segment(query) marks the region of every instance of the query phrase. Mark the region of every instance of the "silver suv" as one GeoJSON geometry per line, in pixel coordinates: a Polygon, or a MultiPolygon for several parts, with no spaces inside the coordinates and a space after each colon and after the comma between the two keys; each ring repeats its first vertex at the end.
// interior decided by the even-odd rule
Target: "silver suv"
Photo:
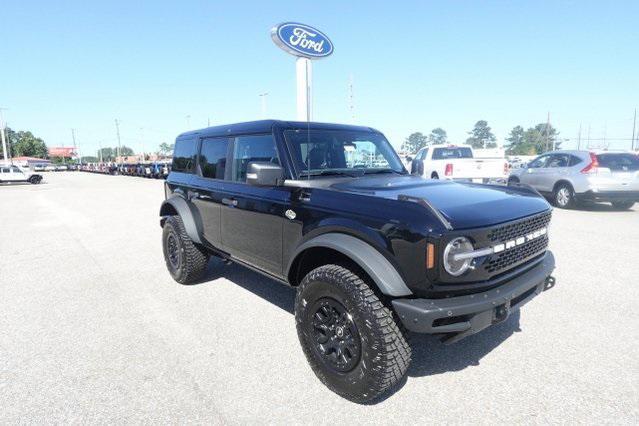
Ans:
{"type": "Polygon", "coordinates": [[[596,201],[609,202],[617,209],[630,209],[635,202],[639,201],[639,155],[627,152],[562,150],[544,154],[531,161],[527,166],[512,171],[508,180],[509,186],[520,183],[530,185],[545,196],[550,196],[555,205],[561,208],[569,208],[581,201],[596,201]]]}

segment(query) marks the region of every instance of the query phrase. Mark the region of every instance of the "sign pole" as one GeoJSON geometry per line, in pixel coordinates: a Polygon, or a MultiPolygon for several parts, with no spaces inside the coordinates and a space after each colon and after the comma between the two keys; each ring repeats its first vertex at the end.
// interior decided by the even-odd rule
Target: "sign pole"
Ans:
{"type": "Polygon", "coordinates": [[[8,154],[6,138],[5,133],[5,126],[4,119],[2,113],[2,109],[4,108],[0,108],[0,135],[2,144],[4,160],[5,164],[8,164],[8,154]]]}
{"type": "Polygon", "coordinates": [[[296,75],[297,97],[297,119],[300,121],[312,121],[312,62],[308,58],[302,57],[298,57],[296,60],[296,75]]]}

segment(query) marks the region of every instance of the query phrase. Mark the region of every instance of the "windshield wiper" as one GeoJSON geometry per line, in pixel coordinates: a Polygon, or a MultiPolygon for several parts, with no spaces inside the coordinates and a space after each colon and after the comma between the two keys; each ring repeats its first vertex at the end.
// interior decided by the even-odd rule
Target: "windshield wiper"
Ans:
{"type": "Polygon", "coordinates": [[[376,174],[389,173],[393,173],[401,175],[403,175],[406,173],[392,169],[372,169],[370,170],[365,170],[364,173],[367,174],[376,174]]]}
{"type": "Polygon", "coordinates": [[[325,169],[327,170],[317,170],[309,172],[307,171],[301,171],[299,176],[324,176],[343,175],[353,177],[357,177],[361,176],[364,172],[359,172],[339,170],[331,170],[325,169]]]}

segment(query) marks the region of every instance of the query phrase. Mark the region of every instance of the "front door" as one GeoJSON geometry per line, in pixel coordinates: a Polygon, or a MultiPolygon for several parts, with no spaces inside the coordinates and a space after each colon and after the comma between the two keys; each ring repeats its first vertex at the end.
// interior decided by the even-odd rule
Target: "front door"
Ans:
{"type": "Polygon", "coordinates": [[[520,182],[529,185],[538,190],[539,190],[538,186],[540,171],[545,167],[549,157],[549,155],[542,155],[529,163],[524,173],[520,174],[520,182]]]}
{"type": "Polygon", "coordinates": [[[230,158],[231,176],[223,183],[221,217],[221,236],[223,249],[233,256],[250,264],[278,276],[282,275],[282,242],[284,215],[290,203],[291,188],[277,186],[263,187],[248,185],[246,179],[248,164],[253,161],[281,164],[273,134],[239,136],[234,138],[230,158]]]}

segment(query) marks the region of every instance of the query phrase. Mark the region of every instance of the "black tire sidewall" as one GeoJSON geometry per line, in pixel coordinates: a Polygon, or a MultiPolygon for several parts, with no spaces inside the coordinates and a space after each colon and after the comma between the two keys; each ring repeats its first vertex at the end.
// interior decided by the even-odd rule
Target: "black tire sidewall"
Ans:
{"type": "Polygon", "coordinates": [[[620,201],[622,202],[616,201],[618,202],[613,202],[611,203],[613,207],[614,208],[618,210],[628,210],[628,209],[632,208],[635,203],[634,201],[620,201]]]}
{"type": "Polygon", "coordinates": [[[338,281],[331,283],[313,280],[303,287],[303,294],[298,294],[298,299],[306,302],[296,303],[296,320],[298,335],[300,342],[308,360],[316,375],[333,390],[337,393],[350,399],[354,399],[358,396],[373,392],[374,381],[371,374],[379,362],[378,353],[372,349],[380,344],[371,327],[366,327],[367,319],[376,326],[371,313],[363,311],[359,306],[366,306],[363,300],[356,300],[357,291],[345,291],[342,283],[338,281]],[[339,373],[325,364],[314,348],[315,342],[308,321],[312,322],[313,310],[316,301],[322,298],[333,298],[343,305],[351,315],[359,333],[361,346],[361,355],[358,363],[351,371],[344,373],[339,373]]]}
{"type": "Polygon", "coordinates": [[[167,269],[174,279],[179,281],[184,272],[185,259],[184,258],[184,249],[182,240],[172,218],[168,218],[163,228],[162,241],[163,252],[167,269]],[[178,264],[177,269],[173,266],[169,258],[168,251],[168,244],[169,236],[172,236],[175,240],[178,247],[178,264]]]}

